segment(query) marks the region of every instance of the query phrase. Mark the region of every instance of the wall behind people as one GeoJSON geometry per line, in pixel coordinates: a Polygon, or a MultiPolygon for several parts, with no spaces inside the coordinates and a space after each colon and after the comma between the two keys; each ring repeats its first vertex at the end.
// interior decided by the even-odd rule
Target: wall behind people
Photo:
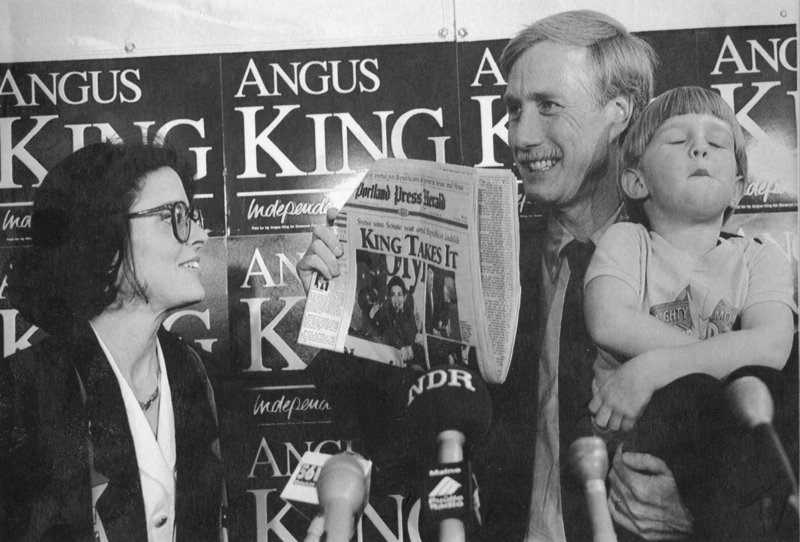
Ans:
{"type": "MultiPolygon", "coordinates": [[[[64,23],[61,2],[8,3],[0,83],[0,264],[28,243],[31,199],[46,171],[75,148],[106,138],[159,138],[186,152],[197,168],[195,201],[203,210],[211,236],[201,262],[207,301],[173,314],[166,323],[204,351],[217,388],[229,485],[232,539],[265,541],[301,539],[307,522],[277,496],[304,450],[331,452],[364,444],[335,424],[330,407],[303,371],[316,352],[295,342],[305,299],[293,267],[307,246],[310,226],[322,223],[328,206],[340,206],[362,171],[381,156],[435,160],[484,167],[511,167],[501,98],[506,85],[495,62],[508,38],[526,23],[555,11],[585,6],[557,2],[512,2],[489,13],[476,2],[411,2],[402,7],[350,2],[334,11],[315,12],[313,2],[303,0],[282,17],[253,1],[249,22],[246,9],[185,2],[120,8],[128,17],[114,17],[113,11],[92,14],[73,11],[64,23]],[[37,28],[45,20],[82,29],[71,42],[63,29],[49,37],[37,28]]],[[[761,234],[795,264],[797,260],[797,5],[771,1],[754,12],[750,2],[678,2],[644,13],[629,1],[598,3],[652,44],[661,58],[656,93],[686,83],[715,89],[733,106],[748,137],[751,184],[740,208],[727,225],[728,231],[761,234]]],[[[416,540],[416,506],[403,494],[377,488],[358,535],[363,540],[416,540]]],[[[5,277],[0,284],[3,355],[24,348],[41,337],[41,332],[20,319],[4,298],[5,277]]],[[[523,228],[537,222],[537,209],[519,193],[523,228]]]]}

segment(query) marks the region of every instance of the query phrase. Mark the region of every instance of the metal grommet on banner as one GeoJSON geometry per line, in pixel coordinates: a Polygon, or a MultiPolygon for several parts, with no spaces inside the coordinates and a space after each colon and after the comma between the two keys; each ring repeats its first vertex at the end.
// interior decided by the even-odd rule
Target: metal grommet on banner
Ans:
{"type": "Polygon", "coordinates": [[[448,29],[445,27],[441,27],[438,32],[438,36],[443,39],[447,37],[448,33],[448,29]]]}
{"type": "Polygon", "coordinates": [[[125,52],[128,53],[132,53],[136,48],[135,42],[129,41],[125,43],[124,48],[125,52]]]}
{"type": "Polygon", "coordinates": [[[458,36],[462,38],[465,38],[468,34],[468,30],[464,27],[462,27],[458,29],[458,36]]]}

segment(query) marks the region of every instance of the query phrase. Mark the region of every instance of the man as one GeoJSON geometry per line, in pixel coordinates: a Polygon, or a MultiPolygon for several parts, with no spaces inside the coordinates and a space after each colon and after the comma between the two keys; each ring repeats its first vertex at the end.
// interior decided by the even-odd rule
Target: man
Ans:
{"type": "MultiPolygon", "coordinates": [[[[591,360],[594,351],[583,329],[566,329],[563,349],[561,320],[583,324],[580,296],[582,287],[568,288],[570,276],[580,278],[567,262],[566,245],[583,247],[583,260],[588,260],[595,242],[608,226],[620,218],[622,202],[617,186],[617,154],[626,129],[652,96],[654,53],[644,41],[630,35],[619,22],[597,12],[577,11],[557,14],[534,23],[510,41],[499,60],[509,83],[504,99],[508,112],[509,143],[527,195],[549,211],[545,226],[523,233],[521,256],[523,295],[515,351],[507,381],[493,392],[495,411],[490,439],[478,470],[485,527],[481,537],[486,540],[588,540],[592,537],[581,488],[569,480],[563,455],[573,438],[591,433],[590,415],[586,406],[591,398],[591,360]]],[[[644,454],[617,454],[609,479],[619,504],[610,509],[616,523],[647,538],[676,537],[691,531],[691,517],[681,502],[671,472],[660,459],[644,454]]],[[[329,229],[317,230],[308,251],[296,268],[306,284],[313,270],[319,270],[327,277],[339,275],[336,257],[342,252],[329,229]]]]}
{"type": "MultiPolygon", "coordinates": [[[[581,286],[583,270],[595,244],[607,227],[621,217],[621,199],[617,186],[617,155],[625,131],[652,96],[654,53],[644,41],[629,34],[619,22],[591,10],[560,13],[533,23],[510,41],[499,60],[508,84],[504,99],[507,108],[509,143],[527,196],[546,208],[547,218],[540,228],[524,233],[521,267],[524,295],[514,358],[506,384],[496,391],[492,442],[485,448],[492,457],[487,458],[489,486],[481,499],[486,512],[487,539],[584,540],[592,538],[581,489],[569,474],[565,450],[575,438],[591,434],[591,425],[585,410],[591,395],[591,357],[594,351],[583,327],[581,286]],[[568,258],[574,245],[584,257],[568,258]],[[520,514],[520,503],[530,503],[526,514],[520,514]]],[[[614,460],[611,491],[627,502],[611,508],[614,521],[644,536],[677,535],[691,530],[691,521],[679,498],[669,470],[655,456],[627,455],[627,464],[621,455],[614,460]],[[662,503],[650,508],[647,502],[662,503]]]]}

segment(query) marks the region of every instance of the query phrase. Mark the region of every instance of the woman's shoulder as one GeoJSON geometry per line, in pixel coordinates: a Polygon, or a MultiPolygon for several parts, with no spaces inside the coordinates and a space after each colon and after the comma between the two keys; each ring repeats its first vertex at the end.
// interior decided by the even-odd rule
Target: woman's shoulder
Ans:
{"type": "Polygon", "coordinates": [[[187,342],[184,338],[177,334],[163,328],[158,332],[158,337],[166,362],[177,361],[184,365],[183,371],[189,370],[197,376],[203,379],[207,379],[204,360],[200,353],[187,342]]]}
{"type": "Polygon", "coordinates": [[[68,341],[49,335],[25,348],[18,350],[4,358],[1,364],[17,368],[23,368],[46,365],[51,366],[62,366],[68,361],[70,349],[68,341]]]}
{"type": "Polygon", "coordinates": [[[48,336],[28,347],[17,351],[0,361],[0,391],[4,394],[15,388],[24,387],[47,389],[62,387],[72,366],[66,341],[60,340],[52,336],[48,336]]]}

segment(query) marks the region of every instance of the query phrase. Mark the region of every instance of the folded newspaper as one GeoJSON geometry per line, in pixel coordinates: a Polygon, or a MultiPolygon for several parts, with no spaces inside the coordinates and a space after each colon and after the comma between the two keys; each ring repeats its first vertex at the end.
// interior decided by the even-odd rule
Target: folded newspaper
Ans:
{"type": "Polygon", "coordinates": [[[317,274],[309,291],[298,339],[301,344],[346,353],[384,363],[425,369],[444,364],[463,365],[477,369],[488,383],[502,383],[506,378],[514,344],[520,297],[518,257],[519,241],[516,179],[510,171],[482,169],[414,160],[382,159],[367,172],[337,216],[333,226],[345,251],[340,260],[341,276],[329,281],[317,274]]]}

